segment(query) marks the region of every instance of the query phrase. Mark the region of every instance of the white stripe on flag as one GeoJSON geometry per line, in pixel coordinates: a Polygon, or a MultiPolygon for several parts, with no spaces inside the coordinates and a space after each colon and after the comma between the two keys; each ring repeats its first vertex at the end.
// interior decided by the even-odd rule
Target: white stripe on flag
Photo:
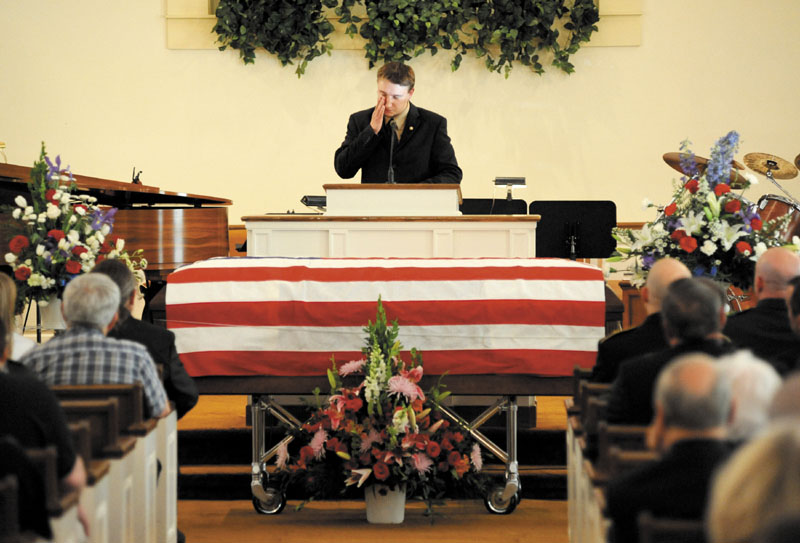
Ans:
{"type": "Polygon", "coordinates": [[[176,272],[191,269],[274,267],[276,268],[303,267],[315,269],[348,268],[364,267],[369,268],[451,268],[455,267],[472,268],[496,267],[501,268],[515,267],[534,268],[589,268],[597,271],[597,267],[584,263],[563,259],[515,259],[493,258],[463,258],[453,259],[445,258],[417,259],[377,258],[356,258],[350,259],[265,257],[217,257],[196,262],[180,268],[176,272]]]}

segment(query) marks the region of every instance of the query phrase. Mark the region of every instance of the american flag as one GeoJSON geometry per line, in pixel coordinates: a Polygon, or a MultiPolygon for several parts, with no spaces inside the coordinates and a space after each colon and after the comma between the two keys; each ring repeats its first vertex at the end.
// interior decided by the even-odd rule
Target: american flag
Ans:
{"type": "Polygon", "coordinates": [[[168,326],[176,335],[176,346],[189,373],[195,376],[229,375],[320,376],[331,366],[331,355],[339,364],[360,358],[365,339],[364,325],[375,320],[377,301],[380,296],[389,321],[398,320],[400,341],[406,352],[413,347],[421,351],[426,374],[530,374],[545,376],[570,375],[575,364],[588,368],[594,364],[598,340],[604,336],[605,302],[603,272],[594,266],[560,259],[404,259],[392,258],[336,259],[249,257],[208,259],[179,269],[169,275],[166,296],[168,326]]]}

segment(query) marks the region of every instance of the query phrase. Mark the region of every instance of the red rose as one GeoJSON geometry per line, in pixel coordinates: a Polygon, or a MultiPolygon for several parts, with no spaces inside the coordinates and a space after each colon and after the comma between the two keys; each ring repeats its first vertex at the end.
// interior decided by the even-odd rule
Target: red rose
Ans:
{"type": "Polygon", "coordinates": [[[435,458],[441,453],[441,448],[438,443],[432,441],[427,444],[426,451],[429,457],[435,458]]]}
{"type": "Polygon", "coordinates": [[[721,183],[717,185],[716,185],[714,189],[715,195],[720,196],[726,193],[730,192],[730,190],[731,190],[729,185],[725,183],[721,183]]]}
{"type": "Polygon", "coordinates": [[[76,261],[71,260],[66,262],[65,266],[66,272],[72,274],[76,274],[80,273],[81,269],[81,264],[76,261]]]}
{"type": "Polygon", "coordinates": [[[112,248],[107,241],[104,241],[101,246],[100,251],[101,254],[105,254],[109,253],[112,249],[112,248]]]}
{"type": "Polygon", "coordinates": [[[690,236],[686,236],[681,239],[679,243],[681,248],[688,253],[690,253],[697,249],[698,244],[696,239],[690,236]]]}
{"type": "Polygon", "coordinates": [[[390,471],[388,467],[385,463],[381,462],[376,462],[373,467],[373,472],[376,478],[382,481],[387,479],[390,475],[390,471]]]}
{"type": "Polygon", "coordinates": [[[761,230],[763,224],[761,219],[756,217],[757,218],[753,218],[750,222],[750,225],[753,230],[761,230]]]}
{"type": "Polygon", "coordinates": [[[744,241],[740,241],[736,243],[736,248],[738,252],[743,254],[748,257],[753,251],[751,246],[748,242],[744,241]]]}
{"type": "Polygon", "coordinates": [[[669,216],[673,215],[677,209],[677,205],[674,201],[664,209],[665,215],[669,216]]]}
{"type": "Polygon", "coordinates": [[[17,280],[22,281],[26,281],[30,277],[31,273],[31,269],[25,266],[20,266],[15,270],[14,275],[17,280]]]}
{"type": "Polygon", "coordinates": [[[741,202],[737,199],[733,199],[726,202],[724,208],[725,212],[730,213],[734,213],[738,212],[741,208],[741,202]]]}
{"type": "Polygon", "coordinates": [[[456,466],[461,460],[461,454],[457,451],[453,450],[448,456],[448,463],[452,466],[456,466]]]}
{"type": "Polygon", "coordinates": [[[698,190],[699,188],[699,184],[697,180],[695,179],[690,179],[684,186],[691,194],[695,194],[698,190]]]}
{"type": "Polygon", "coordinates": [[[54,194],[55,196],[56,190],[54,189],[48,189],[45,194],[45,199],[51,203],[55,205],[59,205],[59,201],[54,199],[54,194]]]}
{"type": "Polygon", "coordinates": [[[687,235],[685,231],[681,229],[680,229],[673,231],[670,237],[671,239],[676,240],[680,240],[686,237],[687,235]]]}
{"type": "Polygon", "coordinates": [[[103,255],[98,255],[95,261],[95,264],[98,264],[104,260],[105,260],[105,256],[103,255]]]}
{"type": "Polygon", "coordinates": [[[19,254],[22,250],[30,245],[30,243],[27,237],[23,235],[18,235],[10,240],[9,244],[9,248],[14,254],[19,254]]]}
{"type": "Polygon", "coordinates": [[[76,246],[72,248],[72,254],[79,257],[80,255],[88,252],[88,249],[82,246],[76,246]]]}
{"type": "Polygon", "coordinates": [[[65,234],[62,230],[58,229],[53,229],[49,231],[48,231],[47,235],[52,238],[58,241],[65,238],[65,234]]]}

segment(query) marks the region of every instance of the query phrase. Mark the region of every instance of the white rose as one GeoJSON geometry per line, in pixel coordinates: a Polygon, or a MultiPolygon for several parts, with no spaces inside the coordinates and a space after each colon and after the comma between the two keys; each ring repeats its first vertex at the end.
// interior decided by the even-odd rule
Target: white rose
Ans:
{"type": "Polygon", "coordinates": [[[12,264],[17,260],[17,256],[13,253],[6,253],[5,256],[5,261],[10,264],[12,264]]]}
{"type": "Polygon", "coordinates": [[[45,250],[45,248],[43,245],[39,244],[37,244],[36,249],[36,253],[38,256],[42,256],[45,250]]]}
{"type": "Polygon", "coordinates": [[[61,214],[61,209],[57,206],[51,203],[47,203],[46,216],[51,219],[57,219],[61,214]]]}
{"type": "Polygon", "coordinates": [[[75,244],[79,242],[80,238],[80,234],[75,230],[70,230],[67,236],[71,243],[75,244]]]}
{"type": "Polygon", "coordinates": [[[717,248],[716,244],[710,240],[706,240],[702,246],[701,245],[700,251],[708,256],[712,256],[716,252],[717,248]]]}
{"type": "Polygon", "coordinates": [[[22,215],[22,209],[18,208],[15,208],[12,213],[12,217],[17,220],[19,220],[22,215]]]}
{"type": "Polygon", "coordinates": [[[23,196],[19,195],[14,199],[15,204],[19,207],[22,208],[26,208],[27,206],[27,201],[23,196]]]}

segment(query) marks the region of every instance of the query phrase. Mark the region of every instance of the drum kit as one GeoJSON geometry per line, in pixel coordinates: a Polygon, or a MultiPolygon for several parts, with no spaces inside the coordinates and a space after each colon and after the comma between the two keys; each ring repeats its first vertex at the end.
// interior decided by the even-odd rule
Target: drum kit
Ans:
{"type": "MultiPolygon", "coordinates": [[[[781,237],[786,241],[791,241],[792,237],[800,234],[800,201],[794,197],[782,187],[778,180],[788,180],[797,177],[800,166],[800,154],[794,159],[794,164],[778,156],[760,152],[745,154],[744,159],[745,166],[755,172],[763,175],[779,189],[785,196],[770,194],[766,194],[759,199],[757,205],[761,219],[766,221],[789,215],[786,227],[781,237]]],[[[663,154],[663,159],[669,166],[683,174],[689,176],[702,174],[709,163],[708,159],[699,156],[694,157],[697,168],[696,172],[685,171],[680,159],[681,153],[671,152],[663,154]]],[[[734,160],[729,183],[732,189],[736,190],[746,187],[744,174],[740,173],[746,167],[734,160]]]]}

